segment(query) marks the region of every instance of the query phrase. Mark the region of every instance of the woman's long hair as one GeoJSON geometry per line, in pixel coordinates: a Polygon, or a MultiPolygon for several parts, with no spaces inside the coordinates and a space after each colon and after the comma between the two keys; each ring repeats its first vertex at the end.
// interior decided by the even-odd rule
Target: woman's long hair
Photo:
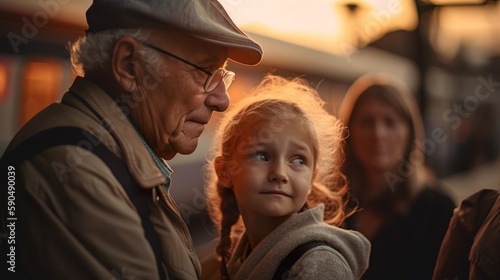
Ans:
{"type": "Polygon", "coordinates": [[[348,177],[350,191],[358,200],[361,206],[370,206],[387,213],[397,213],[406,209],[420,187],[430,178],[429,173],[423,164],[425,157],[423,148],[424,132],[421,116],[416,102],[408,87],[396,80],[383,74],[368,74],[355,81],[346,94],[339,110],[339,118],[350,128],[352,117],[356,113],[359,104],[368,99],[374,98],[395,109],[398,114],[402,117],[409,129],[409,139],[406,150],[396,170],[386,170],[384,174],[388,187],[375,198],[371,198],[369,201],[364,199],[364,187],[366,183],[361,173],[363,169],[353,153],[352,143],[348,135],[348,130],[344,131],[346,139],[345,143],[346,159],[342,166],[342,172],[348,177]]]}

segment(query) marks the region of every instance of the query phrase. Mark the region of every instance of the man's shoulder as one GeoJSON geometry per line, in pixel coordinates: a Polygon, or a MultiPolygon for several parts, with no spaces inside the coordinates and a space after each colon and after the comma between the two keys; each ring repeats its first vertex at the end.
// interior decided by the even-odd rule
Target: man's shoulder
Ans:
{"type": "Polygon", "coordinates": [[[6,152],[14,149],[20,144],[38,133],[57,127],[73,127],[80,128],[83,130],[87,130],[91,131],[100,126],[98,121],[75,108],[62,103],[56,102],[43,109],[32,118],[15,134],[7,148],[6,152]]]}

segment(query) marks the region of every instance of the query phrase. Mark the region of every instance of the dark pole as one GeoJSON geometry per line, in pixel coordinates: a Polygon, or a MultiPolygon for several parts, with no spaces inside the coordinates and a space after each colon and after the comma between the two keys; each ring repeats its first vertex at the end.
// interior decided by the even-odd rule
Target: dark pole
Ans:
{"type": "Polygon", "coordinates": [[[416,97],[420,110],[421,114],[425,121],[426,112],[427,108],[427,100],[428,102],[427,93],[425,87],[426,72],[429,64],[428,49],[429,47],[425,39],[423,38],[428,30],[424,30],[423,25],[424,14],[429,14],[432,9],[432,5],[425,4],[418,0],[415,0],[416,5],[418,20],[418,24],[414,34],[415,38],[414,61],[417,67],[419,76],[419,81],[416,93],[418,93],[416,97]]]}

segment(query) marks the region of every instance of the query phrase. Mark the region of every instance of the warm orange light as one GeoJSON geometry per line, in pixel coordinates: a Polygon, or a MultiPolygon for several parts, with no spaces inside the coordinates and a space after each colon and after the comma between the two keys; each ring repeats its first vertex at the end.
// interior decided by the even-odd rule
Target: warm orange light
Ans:
{"type": "Polygon", "coordinates": [[[239,1],[220,0],[237,25],[246,31],[333,54],[343,56],[348,54],[358,47],[362,47],[379,38],[388,32],[401,29],[412,30],[416,28],[418,21],[414,0],[317,0],[313,1],[295,0],[275,0],[271,1],[265,0],[239,1]]]}
{"type": "Polygon", "coordinates": [[[480,65],[487,63],[490,57],[495,55],[500,49],[497,39],[500,33],[500,27],[498,19],[500,15],[500,3],[495,6],[457,7],[449,7],[437,9],[431,23],[430,37],[430,41],[435,50],[444,61],[449,61],[455,58],[461,51],[465,55],[469,62],[476,63],[480,65]]]}
{"type": "Polygon", "coordinates": [[[7,71],[7,67],[4,63],[0,61],[0,102],[2,102],[7,96],[7,87],[8,79],[7,75],[8,75],[7,71]]]}
{"type": "Polygon", "coordinates": [[[431,3],[431,4],[443,6],[456,5],[476,5],[483,4],[488,0],[427,0],[423,2],[426,2],[431,3]]]}
{"type": "Polygon", "coordinates": [[[22,81],[23,88],[22,91],[20,117],[20,126],[22,126],[37,113],[50,104],[57,100],[60,94],[62,78],[62,67],[60,61],[44,61],[42,62],[28,62],[25,67],[23,74],[22,81]]]}

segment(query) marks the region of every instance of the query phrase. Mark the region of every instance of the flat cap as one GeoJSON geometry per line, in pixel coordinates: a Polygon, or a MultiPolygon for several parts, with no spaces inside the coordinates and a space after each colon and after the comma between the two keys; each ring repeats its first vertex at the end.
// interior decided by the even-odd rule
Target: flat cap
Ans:
{"type": "Polygon", "coordinates": [[[228,47],[229,51],[229,58],[243,64],[254,65],[260,62],[263,53],[261,46],[250,38],[234,24],[220,3],[215,0],[94,0],[86,13],[87,22],[89,27],[86,34],[93,33],[109,29],[124,28],[156,28],[169,27],[178,29],[200,39],[211,43],[228,47]]]}

